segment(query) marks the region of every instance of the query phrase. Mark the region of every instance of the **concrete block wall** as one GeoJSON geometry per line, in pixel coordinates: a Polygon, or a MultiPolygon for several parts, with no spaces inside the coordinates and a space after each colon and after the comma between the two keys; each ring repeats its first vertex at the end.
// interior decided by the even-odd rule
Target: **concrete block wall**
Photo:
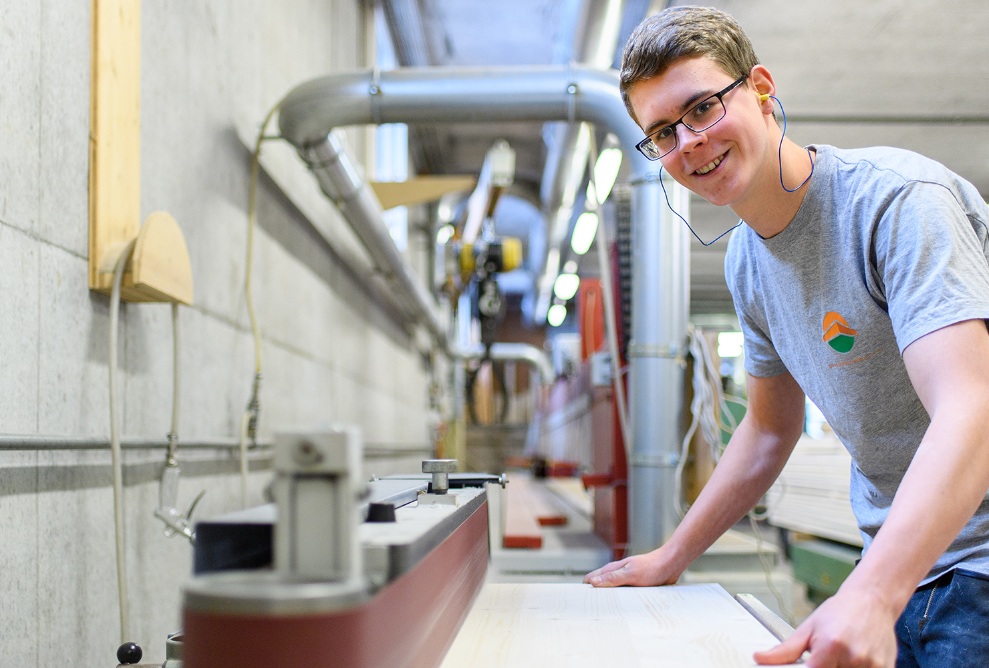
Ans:
{"type": "MultiPolygon", "coordinates": [[[[9,447],[19,435],[105,439],[109,433],[107,371],[110,300],[87,289],[90,3],[83,0],[43,0],[8,4],[0,16],[0,234],[0,439],[0,539],[0,666],[113,665],[119,639],[110,450],[41,450],[9,447]]],[[[256,132],[269,108],[295,86],[319,75],[368,65],[367,6],[359,0],[211,0],[207,2],[143,2],[142,11],[142,216],[164,209],[177,219],[189,246],[195,284],[195,306],[180,308],[182,394],[179,437],[186,442],[236,438],[250,391],[254,354],[243,291],[250,150],[242,135],[256,132]]],[[[399,455],[369,459],[366,472],[384,474],[413,467],[428,446],[427,375],[410,334],[373,300],[309,226],[298,202],[284,195],[269,177],[261,177],[255,243],[254,299],[263,332],[262,441],[281,429],[317,428],[337,421],[359,425],[366,442],[399,455]]],[[[131,639],[144,646],[146,662],[164,661],[164,636],[180,629],[181,586],[192,570],[189,542],[166,536],[154,515],[164,455],[162,449],[124,451],[125,515],[131,639]]],[[[159,303],[122,305],[118,378],[123,436],[163,441],[170,427],[172,347],[170,308],[159,303]]],[[[271,474],[264,454],[252,454],[244,500],[237,453],[221,450],[180,450],[179,506],[185,509],[200,490],[208,490],[196,514],[217,515],[260,503],[271,474]]],[[[313,205],[328,215],[330,229],[346,228],[327,202],[313,205]]],[[[366,153],[364,132],[350,130],[357,156],[366,153]]],[[[311,179],[301,165],[291,178],[311,179]]]]}

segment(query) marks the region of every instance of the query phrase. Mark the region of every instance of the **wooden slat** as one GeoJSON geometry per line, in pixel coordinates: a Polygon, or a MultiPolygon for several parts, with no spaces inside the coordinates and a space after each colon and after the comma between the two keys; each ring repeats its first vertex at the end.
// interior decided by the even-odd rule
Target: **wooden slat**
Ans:
{"type": "Polygon", "coordinates": [[[542,546],[542,535],[540,527],[566,525],[569,519],[566,511],[560,507],[561,501],[539,481],[535,480],[526,472],[509,474],[505,494],[506,518],[503,547],[538,548],[542,546]]]}
{"type": "Polygon", "coordinates": [[[384,210],[397,206],[406,206],[434,201],[448,193],[474,189],[476,178],[472,176],[448,175],[433,175],[431,176],[420,176],[405,182],[371,182],[370,185],[384,210]]]}
{"type": "Polygon", "coordinates": [[[140,221],[140,3],[133,0],[92,0],[92,40],[89,221],[89,285],[91,289],[109,290],[112,285],[112,265],[108,274],[100,265],[107,253],[116,246],[121,247],[136,237],[140,221]]]}
{"type": "Polygon", "coordinates": [[[694,668],[736,668],[753,666],[752,653],[778,645],[777,639],[717,584],[681,585],[664,587],[596,589],[583,584],[487,584],[481,591],[441,667],[504,668],[544,668],[551,665],[573,668],[680,666],[694,668]]]}
{"type": "Polygon", "coordinates": [[[89,242],[88,283],[91,290],[111,292],[114,265],[129,242],[135,241],[137,247],[123,277],[121,297],[124,301],[192,303],[193,289],[190,258],[181,231],[172,217],[163,211],[154,214],[140,227],[141,187],[140,133],[141,7],[139,0],[92,0],[92,20],[89,173],[89,242]]]}
{"type": "Polygon", "coordinates": [[[541,547],[543,541],[541,528],[536,516],[527,502],[529,495],[522,477],[510,477],[503,493],[504,525],[502,544],[504,548],[525,548],[536,549],[541,547]]]}

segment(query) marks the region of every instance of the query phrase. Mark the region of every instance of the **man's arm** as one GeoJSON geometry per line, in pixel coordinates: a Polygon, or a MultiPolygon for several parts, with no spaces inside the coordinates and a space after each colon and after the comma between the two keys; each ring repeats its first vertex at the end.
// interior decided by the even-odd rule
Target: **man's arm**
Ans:
{"type": "Polygon", "coordinates": [[[977,509],[989,488],[989,422],[986,418],[989,401],[989,334],[983,321],[973,320],[955,324],[922,337],[905,349],[903,356],[911,381],[932,421],[899,487],[888,516],[867,553],[835,595],[816,610],[785,643],[754,658],[761,663],[789,663],[808,650],[812,651],[807,666],[888,666],[895,662],[896,648],[893,627],[914,590],[977,509]]]}
{"type": "Polygon", "coordinates": [[[781,471],[802,431],[804,412],[804,394],[790,374],[785,373],[769,378],[748,377],[748,409],[704,489],[668,541],[662,546],[651,552],[610,563],[586,575],[584,581],[595,586],[646,586],[674,583],[690,563],[704,552],[714,541],[748,512],[769,488],[781,471]]]}

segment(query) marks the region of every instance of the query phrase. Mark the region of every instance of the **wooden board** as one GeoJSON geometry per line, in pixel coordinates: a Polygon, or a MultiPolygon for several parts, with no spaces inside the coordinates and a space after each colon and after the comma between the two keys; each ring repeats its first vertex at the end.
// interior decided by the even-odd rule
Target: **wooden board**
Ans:
{"type": "Polygon", "coordinates": [[[836,540],[854,546],[862,546],[862,539],[849,501],[851,457],[842,444],[834,436],[818,439],[803,436],[798,442],[788,462],[766,497],[770,523],[779,527],[836,540]]]}
{"type": "Polygon", "coordinates": [[[108,293],[112,290],[114,268],[121,254],[132,240],[136,246],[122,281],[121,297],[124,301],[193,303],[193,290],[190,258],[181,231],[174,219],[165,212],[153,212],[144,226],[140,226],[141,193],[140,126],[141,17],[139,0],[92,0],[91,80],[89,166],[89,289],[108,293]]]}
{"type": "Polygon", "coordinates": [[[504,494],[505,514],[505,526],[502,545],[506,548],[538,548],[542,546],[542,533],[540,527],[547,526],[561,526],[567,524],[568,516],[559,505],[557,497],[542,485],[540,481],[533,480],[527,472],[517,472],[509,474],[504,494]]]}
{"type": "Polygon", "coordinates": [[[140,37],[140,3],[132,0],[92,0],[92,48],[89,170],[89,288],[107,291],[112,285],[112,263],[108,270],[100,264],[115,246],[121,248],[136,237],[140,222],[140,37]]]}
{"type": "Polygon", "coordinates": [[[752,653],[779,644],[774,636],[717,584],[681,585],[665,587],[596,589],[583,584],[488,584],[484,586],[441,666],[445,668],[545,668],[549,666],[585,667],[618,666],[625,668],[668,666],[696,668],[728,668],[753,666],[752,653]]]}

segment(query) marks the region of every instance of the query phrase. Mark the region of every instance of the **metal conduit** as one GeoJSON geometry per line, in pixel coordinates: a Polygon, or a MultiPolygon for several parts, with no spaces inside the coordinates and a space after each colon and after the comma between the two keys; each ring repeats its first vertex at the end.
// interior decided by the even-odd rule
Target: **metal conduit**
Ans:
{"type": "MultiPolygon", "coordinates": [[[[689,260],[686,231],[666,208],[656,168],[632,148],[641,135],[620,99],[616,72],[579,66],[558,67],[401,69],[385,72],[363,71],[326,76],[298,86],[282,101],[279,122],[282,136],[294,144],[319,178],[333,181],[324,186],[331,198],[348,193],[346,217],[357,225],[378,224],[365,194],[361,194],[352,174],[338,184],[330,174],[339,167],[330,166],[322,178],[319,173],[335,152],[329,136],[333,129],[353,125],[458,121],[559,121],[594,123],[617,135],[632,169],[632,208],[635,255],[633,262],[633,314],[630,350],[629,406],[632,437],[629,489],[629,551],[637,554],[658,546],[676,526],[671,493],[679,445],[683,377],[682,363],[688,308],[689,260]]],[[[440,345],[449,350],[449,342],[439,336],[439,320],[428,296],[420,319],[426,322],[440,345]]],[[[422,289],[406,284],[412,273],[395,268],[394,275],[416,305],[422,289]]],[[[686,215],[685,201],[674,195],[679,210],[686,215]]],[[[671,192],[680,189],[670,182],[671,192]]]]}
{"type": "MultiPolygon", "coordinates": [[[[589,136],[593,129],[588,123],[568,123],[545,128],[553,135],[549,142],[549,152],[543,174],[541,197],[546,224],[546,242],[544,254],[536,266],[535,295],[531,318],[536,324],[544,322],[567,243],[577,195],[585,177],[589,150],[589,136]]],[[[585,0],[581,13],[581,21],[576,40],[577,48],[573,58],[574,62],[604,70],[611,67],[615,57],[624,11],[624,0],[585,0]]]]}

